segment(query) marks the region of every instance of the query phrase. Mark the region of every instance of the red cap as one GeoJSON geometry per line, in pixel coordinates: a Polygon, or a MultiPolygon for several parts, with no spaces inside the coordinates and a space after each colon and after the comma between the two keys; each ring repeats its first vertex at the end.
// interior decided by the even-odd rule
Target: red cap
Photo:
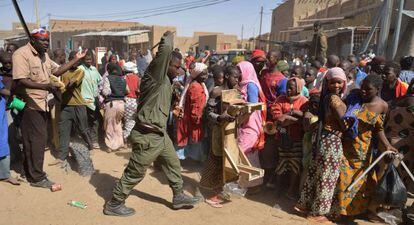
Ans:
{"type": "Polygon", "coordinates": [[[253,49],[252,55],[252,59],[261,58],[266,59],[266,55],[264,51],[259,49],[255,49],[254,51],[253,49]]]}

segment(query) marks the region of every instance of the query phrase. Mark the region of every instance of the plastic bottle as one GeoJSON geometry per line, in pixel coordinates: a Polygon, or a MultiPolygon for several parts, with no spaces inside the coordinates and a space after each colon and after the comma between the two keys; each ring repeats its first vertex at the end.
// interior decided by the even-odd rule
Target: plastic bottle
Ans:
{"type": "Polygon", "coordinates": [[[74,207],[80,208],[83,209],[87,208],[87,205],[81,202],[77,201],[72,201],[68,203],[70,205],[74,207]]]}
{"type": "Polygon", "coordinates": [[[240,185],[236,182],[229,182],[231,183],[226,183],[223,188],[224,192],[238,196],[244,197],[247,191],[247,189],[239,186],[240,185]]]}

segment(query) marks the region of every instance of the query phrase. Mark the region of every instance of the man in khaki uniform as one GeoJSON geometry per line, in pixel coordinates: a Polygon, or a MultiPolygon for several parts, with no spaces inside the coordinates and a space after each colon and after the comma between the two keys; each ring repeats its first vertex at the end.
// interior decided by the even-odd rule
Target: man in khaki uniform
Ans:
{"type": "Polygon", "coordinates": [[[28,182],[33,186],[37,187],[50,188],[54,183],[48,180],[46,174],[43,170],[44,153],[47,141],[47,126],[48,100],[50,100],[49,93],[56,93],[57,87],[51,83],[50,75],[60,76],[70,68],[86,54],[78,53],[74,59],[68,63],[60,67],[48,57],[47,51],[49,44],[49,33],[45,30],[41,28],[32,31],[30,42],[16,51],[13,55],[13,78],[17,83],[17,90],[16,94],[27,104],[21,113],[23,113],[21,124],[24,157],[23,164],[24,171],[28,182]]]}
{"type": "Polygon", "coordinates": [[[314,23],[314,33],[312,43],[310,47],[310,52],[309,56],[314,60],[321,60],[321,64],[322,63],[325,63],[327,55],[328,44],[326,35],[323,31],[323,29],[319,21],[318,21],[314,23]],[[323,62],[322,61],[323,58],[323,62]]]}
{"type": "Polygon", "coordinates": [[[129,195],[132,189],[144,178],[147,168],[159,157],[161,166],[168,180],[170,186],[173,192],[173,208],[177,209],[193,205],[197,203],[197,199],[183,194],[183,181],[181,175],[181,169],[180,162],[175,151],[173,144],[166,131],[167,121],[170,110],[172,94],[172,80],[176,77],[181,66],[182,55],[179,52],[173,52],[173,41],[172,33],[167,31],[161,39],[156,57],[150,64],[143,75],[140,87],[140,93],[136,124],[130,136],[133,145],[132,154],[128,164],[121,178],[114,188],[112,199],[106,203],[103,214],[117,216],[129,216],[134,214],[135,210],[124,205],[126,199],[129,195]]]}

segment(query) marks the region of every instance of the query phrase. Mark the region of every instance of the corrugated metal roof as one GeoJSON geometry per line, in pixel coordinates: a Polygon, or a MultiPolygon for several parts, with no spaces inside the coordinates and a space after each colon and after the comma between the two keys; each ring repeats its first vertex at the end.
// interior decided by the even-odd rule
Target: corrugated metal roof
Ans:
{"type": "Polygon", "coordinates": [[[124,31],[107,31],[93,32],[89,32],[76,35],[74,35],[74,37],[93,36],[129,36],[142,34],[151,32],[148,30],[128,30],[124,31]]]}
{"type": "Polygon", "coordinates": [[[16,41],[21,40],[28,39],[26,35],[25,34],[21,34],[19,35],[15,35],[4,38],[4,40],[12,40],[16,41]]]}

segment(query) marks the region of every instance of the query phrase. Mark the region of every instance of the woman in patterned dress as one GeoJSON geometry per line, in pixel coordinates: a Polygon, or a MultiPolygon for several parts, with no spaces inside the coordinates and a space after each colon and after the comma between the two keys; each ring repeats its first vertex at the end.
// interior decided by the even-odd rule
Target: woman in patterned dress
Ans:
{"type": "MultiPolygon", "coordinates": [[[[345,125],[342,119],[346,111],[346,105],[341,99],[341,95],[346,92],[346,88],[347,80],[344,72],[339,66],[328,70],[323,82],[323,86],[321,95],[323,98],[320,104],[319,118],[321,118],[321,122],[322,130],[320,136],[316,142],[319,145],[314,145],[314,149],[311,162],[308,173],[301,195],[300,199],[295,209],[308,214],[308,219],[317,222],[329,222],[326,216],[330,211],[333,197],[336,185],[339,175],[339,165],[343,153],[341,137],[345,127],[345,125]]],[[[309,115],[304,118],[311,118],[309,115]]]]}
{"type": "Polygon", "coordinates": [[[363,81],[361,87],[361,95],[363,103],[361,110],[356,115],[358,119],[358,133],[356,139],[343,139],[344,155],[340,167],[340,174],[335,195],[333,214],[344,216],[355,216],[367,212],[370,205],[372,195],[375,189],[377,180],[374,170],[358,182],[350,191],[346,189],[369,167],[372,162],[372,140],[375,135],[384,148],[383,151],[397,151],[388,141],[385,135],[383,127],[384,118],[388,110],[388,104],[378,96],[382,83],[381,77],[377,75],[368,75],[363,81]]]}

